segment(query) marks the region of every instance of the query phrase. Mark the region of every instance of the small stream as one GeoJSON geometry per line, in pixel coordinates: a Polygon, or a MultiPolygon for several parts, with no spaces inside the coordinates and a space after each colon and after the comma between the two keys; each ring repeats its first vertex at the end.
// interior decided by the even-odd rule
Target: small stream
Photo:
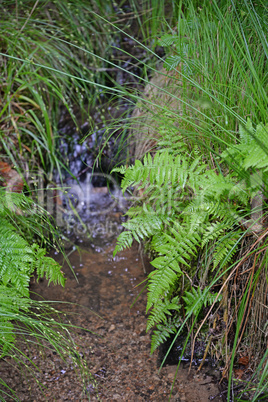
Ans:
{"type": "MultiPolygon", "coordinates": [[[[62,255],[54,251],[51,256],[63,265],[63,270],[67,279],[65,290],[59,286],[47,286],[45,279],[39,283],[33,282],[30,288],[34,295],[39,295],[46,300],[60,301],[54,307],[69,313],[72,324],[80,328],[75,332],[75,341],[92,374],[83,388],[75,376],[74,368],[60,362],[56,355],[51,354],[43,361],[37,361],[43,372],[42,380],[47,388],[45,395],[48,401],[65,400],[83,401],[87,400],[116,401],[168,401],[177,366],[172,362],[159,372],[159,358],[157,354],[150,355],[150,333],[146,333],[146,292],[140,293],[143,287],[138,285],[147,280],[143,269],[150,270],[146,257],[142,257],[136,245],[112,257],[117,235],[121,232],[128,200],[124,198],[115,181],[108,187],[95,187],[92,183],[92,174],[88,173],[82,183],[73,182],[67,193],[67,200],[62,199],[63,222],[67,225],[65,229],[65,248],[72,270],[63,259],[62,255]],[[68,200],[73,197],[76,210],[68,207],[68,200]]],[[[193,370],[188,374],[189,365],[185,364],[179,370],[173,392],[170,400],[192,402],[212,400],[221,401],[215,381],[215,369],[208,367],[199,374],[193,370]]],[[[35,386],[30,400],[45,400],[35,386]]]]}
{"type": "MultiPolygon", "coordinates": [[[[54,351],[48,351],[44,354],[33,344],[22,345],[26,363],[29,356],[39,369],[34,371],[36,377],[40,382],[40,387],[24,369],[19,373],[11,364],[3,363],[0,367],[0,374],[16,391],[20,401],[134,401],[150,401],[159,402],[168,401],[177,366],[171,362],[159,372],[159,359],[157,353],[150,355],[150,341],[151,333],[146,333],[146,292],[140,293],[146,279],[144,268],[149,271],[149,263],[145,256],[141,256],[137,244],[113,257],[116,238],[121,231],[124,216],[129,200],[124,198],[117,184],[112,177],[108,177],[109,186],[96,186],[98,175],[92,180],[94,174],[88,172],[80,182],[69,178],[69,188],[64,192],[59,192],[55,212],[61,215],[57,219],[63,226],[65,251],[69,259],[70,267],[61,254],[54,250],[50,255],[63,265],[63,270],[67,279],[65,288],[47,284],[46,280],[32,281],[30,289],[33,299],[55,301],[54,307],[67,313],[66,322],[70,321],[76,328],[71,331],[78,352],[86,364],[91,374],[82,383],[71,360],[62,361],[54,351]]],[[[215,378],[217,374],[214,368],[207,367],[197,374],[195,370],[188,372],[189,365],[183,364],[178,371],[170,401],[177,402],[222,401],[215,378]]]]}
{"type": "MultiPolygon", "coordinates": [[[[90,115],[97,129],[84,142],[80,141],[90,129],[90,121],[82,122],[78,131],[70,121],[66,121],[64,113],[59,125],[59,132],[61,137],[60,152],[68,163],[71,172],[76,179],[69,174],[64,174],[63,181],[56,176],[55,180],[58,185],[61,181],[61,190],[52,190],[46,195],[50,209],[63,233],[63,244],[70,263],[70,267],[59,252],[53,250],[51,256],[61,264],[67,280],[65,288],[59,286],[47,285],[47,280],[42,280],[38,283],[33,280],[30,288],[33,298],[55,301],[55,308],[68,313],[67,320],[77,327],[73,335],[78,351],[86,363],[91,373],[83,384],[77,377],[75,367],[68,360],[64,362],[52,351],[41,355],[35,345],[24,346],[25,359],[30,356],[39,369],[34,373],[43,386],[38,386],[28,373],[17,371],[15,367],[3,363],[0,367],[0,376],[16,390],[19,400],[24,401],[126,401],[168,401],[176,370],[176,364],[171,364],[158,371],[159,363],[157,353],[150,355],[150,341],[151,333],[146,333],[146,292],[140,293],[146,280],[145,269],[150,270],[146,257],[140,254],[137,245],[112,257],[117,237],[122,230],[129,199],[123,196],[115,177],[110,175],[111,167],[126,158],[126,153],[121,150],[118,160],[117,138],[124,132],[118,127],[109,133],[113,134],[104,148],[100,166],[93,168],[97,150],[103,143],[106,121],[116,118],[121,114],[127,116],[129,104],[122,104],[112,106],[106,105],[101,112],[97,110],[90,115]]],[[[217,373],[213,368],[207,367],[198,374],[193,369],[189,375],[188,366],[184,364],[179,369],[170,400],[176,402],[222,401],[216,381],[217,373]]]]}

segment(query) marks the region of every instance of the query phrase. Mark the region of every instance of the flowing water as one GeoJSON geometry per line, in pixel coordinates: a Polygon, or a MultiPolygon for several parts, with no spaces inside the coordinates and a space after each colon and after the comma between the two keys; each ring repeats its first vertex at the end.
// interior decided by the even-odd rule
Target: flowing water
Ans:
{"type": "MultiPolygon", "coordinates": [[[[62,264],[67,279],[65,288],[58,286],[48,285],[46,279],[37,284],[34,280],[31,285],[31,291],[34,298],[57,301],[54,307],[69,313],[66,319],[78,328],[72,332],[77,346],[77,350],[90,370],[83,382],[76,375],[76,371],[71,360],[62,361],[54,352],[41,353],[35,345],[22,345],[26,363],[29,356],[40,370],[34,370],[36,378],[44,385],[40,387],[25,370],[19,372],[7,362],[0,365],[0,376],[16,390],[19,400],[26,401],[85,401],[90,400],[113,401],[168,401],[177,365],[166,366],[158,372],[159,361],[156,354],[150,355],[150,334],[146,332],[146,292],[139,294],[144,286],[137,286],[146,280],[145,270],[149,270],[149,263],[134,244],[133,248],[123,251],[113,258],[113,253],[116,237],[122,229],[123,213],[127,202],[117,188],[94,187],[89,175],[80,186],[75,181],[69,189],[67,195],[75,194],[77,211],[68,208],[68,202],[62,197],[63,202],[60,210],[63,214],[62,221],[66,223],[65,234],[65,246],[72,270],[63,259],[62,255],[53,250],[52,256],[62,264]]],[[[194,402],[211,400],[218,401],[223,400],[217,395],[219,391],[215,383],[215,371],[208,368],[197,374],[194,369],[190,373],[185,365],[179,369],[170,401],[194,402]]]]}

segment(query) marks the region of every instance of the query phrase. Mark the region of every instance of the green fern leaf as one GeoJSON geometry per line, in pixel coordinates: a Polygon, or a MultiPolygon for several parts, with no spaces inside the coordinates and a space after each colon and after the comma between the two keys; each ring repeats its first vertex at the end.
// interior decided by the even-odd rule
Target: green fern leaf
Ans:
{"type": "Polygon", "coordinates": [[[249,118],[245,127],[240,126],[239,131],[241,142],[236,147],[228,148],[222,154],[222,158],[230,161],[231,158],[235,159],[244,170],[254,169],[262,169],[264,172],[268,170],[268,143],[267,139],[268,131],[268,124],[265,125],[261,124],[257,125],[256,130],[254,130],[252,123],[249,118]]]}
{"type": "Polygon", "coordinates": [[[226,226],[224,223],[220,222],[212,222],[206,226],[205,232],[204,232],[202,241],[201,246],[204,247],[208,242],[213,241],[216,239],[221,236],[221,234],[225,232],[226,226]]]}
{"type": "MultiPolygon", "coordinates": [[[[193,288],[192,287],[191,292],[185,291],[183,298],[185,302],[185,306],[186,312],[187,314],[191,314],[198,315],[203,306],[212,305],[216,298],[217,298],[217,294],[213,294],[209,292],[206,287],[203,292],[199,287],[197,289],[193,288]]],[[[220,295],[217,300],[220,301],[221,297],[221,295],[220,295]]]]}
{"type": "Polygon", "coordinates": [[[147,306],[146,311],[148,311],[154,304],[158,302],[161,297],[167,292],[170,292],[176,282],[177,279],[182,273],[178,263],[175,259],[171,260],[166,256],[156,258],[150,263],[157,269],[149,274],[148,295],[147,306]]]}
{"type": "Polygon", "coordinates": [[[131,231],[132,235],[139,243],[140,239],[144,239],[151,236],[161,229],[162,225],[162,221],[161,217],[153,213],[151,214],[143,213],[130,220],[125,223],[121,224],[128,230],[131,231]]]}
{"type": "Polygon", "coordinates": [[[254,142],[254,131],[252,123],[250,119],[248,117],[247,122],[245,128],[241,125],[239,127],[239,132],[242,146],[243,145],[248,145],[253,142],[254,142]]]}
{"type": "Polygon", "coordinates": [[[179,64],[181,61],[181,57],[176,55],[172,55],[167,57],[163,66],[165,68],[169,71],[176,68],[179,64]]]}
{"type": "Polygon", "coordinates": [[[241,230],[237,230],[239,231],[231,232],[227,233],[219,239],[218,240],[215,247],[213,254],[213,264],[214,270],[219,264],[223,265],[226,265],[231,260],[237,249],[241,238],[241,234],[242,234],[241,230]]]}
{"type": "Polygon", "coordinates": [[[117,241],[116,246],[113,253],[113,257],[115,257],[116,254],[126,248],[130,248],[133,242],[133,236],[131,231],[124,231],[117,237],[117,241]]]}
{"type": "Polygon", "coordinates": [[[175,318],[168,318],[164,325],[160,324],[157,325],[152,336],[151,349],[151,353],[152,353],[162,344],[167,341],[169,337],[177,332],[179,326],[178,322],[178,318],[174,317],[175,318]]]}
{"type": "Polygon", "coordinates": [[[172,315],[172,311],[179,311],[181,307],[178,302],[179,298],[179,296],[175,297],[170,301],[166,299],[162,300],[160,299],[157,304],[155,304],[153,309],[151,310],[150,315],[147,322],[147,327],[146,331],[147,331],[157,324],[161,322],[164,323],[166,322],[168,317],[166,317],[172,315]]]}
{"type": "Polygon", "coordinates": [[[41,276],[42,277],[46,277],[48,281],[48,285],[52,282],[55,284],[59,284],[64,287],[65,283],[65,279],[63,274],[61,270],[61,266],[52,258],[45,256],[46,252],[46,250],[42,248],[41,248],[36,244],[35,243],[34,248],[36,253],[35,258],[35,267],[37,274],[39,280],[41,276]]]}
{"type": "Polygon", "coordinates": [[[111,172],[112,173],[116,172],[121,174],[125,174],[125,173],[127,169],[127,167],[122,165],[123,166],[121,166],[117,168],[113,168],[111,172]]]}
{"type": "Polygon", "coordinates": [[[174,42],[175,40],[176,42],[176,37],[173,35],[169,34],[166,34],[162,35],[160,39],[158,41],[158,45],[161,46],[169,46],[173,44],[174,42]]]}

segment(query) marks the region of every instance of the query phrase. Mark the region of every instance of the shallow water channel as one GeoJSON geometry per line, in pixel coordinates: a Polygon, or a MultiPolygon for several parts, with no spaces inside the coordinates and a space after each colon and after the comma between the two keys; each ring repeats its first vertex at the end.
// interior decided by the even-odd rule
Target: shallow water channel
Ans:
{"type": "MultiPolygon", "coordinates": [[[[65,289],[58,286],[48,286],[45,280],[39,283],[33,280],[31,287],[33,298],[58,301],[54,306],[62,311],[69,312],[68,319],[77,327],[73,336],[77,346],[77,351],[88,365],[91,375],[86,375],[86,381],[82,384],[70,359],[64,362],[53,352],[40,353],[34,345],[23,346],[26,360],[29,356],[39,368],[34,374],[43,386],[39,387],[26,372],[22,373],[15,368],[5,363],[0,366],[1,375],[16,391],[20,401],[97,401],[168,401],[177,365],[166,366],[159,373],[157,353],[150,355],[150,334],[146,332],[146,293],[144,292],[137,298],[142,287],[137,286],[146,279],[144,268],[149,269],[147,261],[140,254],[137,245],[120,253],[113,259],[113,254],[116,238],[121,229],[125,202],[114,187],[112,193],[106,188],[96,188],[86,179],[80,188],[80,197],[75,204],[83,218],[83,222],[70,212],[63,200],[61,207],[66,221],[65,238],[65,247],[73,272],[65,261],[63,268],[67,279],[65,289]],[[80,198],[86,192],[90,198],[80,198]]],[[[189,375],[186,365],[179,369],[170,401],[183,401],[192,402],[213,400],[220,402],[219,391],[208,368],[198,374],[193,369],[189,375]]],[[[66,193],[73,196],[78,190],[75,183],[66,193]]],[[[63,263],[62,256],[54,251],[52,255],[58,262],[63,263]]]]}

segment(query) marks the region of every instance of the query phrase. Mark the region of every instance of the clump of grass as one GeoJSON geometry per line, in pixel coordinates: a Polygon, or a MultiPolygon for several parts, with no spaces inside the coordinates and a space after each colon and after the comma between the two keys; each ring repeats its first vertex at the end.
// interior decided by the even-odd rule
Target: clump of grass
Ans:
{"type": "Polygon", "coordinates": [[[119,11],[110,1],[89,3],[85,1],[78,2],[72,1],[55,1],[49,2],[41,0],[37,2],[29,1],[21,3],[16,1],[2,2],[0,7],[1,25],[0,57],[1,75],[0,99],[1,103],[1,129],[0,133],[1,149],[22,172],[33,171],[39,167],[51,178],[53,169],[61,170],[63,163],[57,150],[58,136],[57,127],[62,108],[66,108],[75,121],[74,106],[78,105],[82,110],[90,104],[95,104],[100,92],[100,88],[106,83],[109,67],[106,61],[113,56],[116,34],[107,23],[98,18],[98,13],[114,21],[119,11]]]}

